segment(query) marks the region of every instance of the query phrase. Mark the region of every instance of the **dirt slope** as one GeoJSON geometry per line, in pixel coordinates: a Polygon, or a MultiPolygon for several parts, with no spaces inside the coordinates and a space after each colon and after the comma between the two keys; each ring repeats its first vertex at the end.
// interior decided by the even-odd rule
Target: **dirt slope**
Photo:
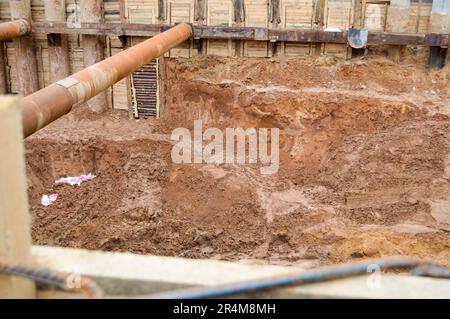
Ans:
{"type": "Polygon", "coordinates": [[[422,65],[398,65],[378,56],[364,60],[338,61],[332,58],[252,59],[225,59],[201,57],[191,60],[167,60],[165,65],[164,107],[161,120],[128,121],[124,112],[112,111],[104,115],[92,115],[82,107],[26,140],[30,201],[33,220],[33,239],[35,243],[176,256],[227,259],[255,259],[278,263],[295,263],[308,259],[320,264],[338,262],[356,258],[403,254],[429,259],[450,265],[450,137],[449,70],[431,71],[422,65]],[[205,127],[280,127],[280,171],[270,176],[260,174],[258,165],[239,165],[173,164],[170,158],[171,147],[170,134],[175,127],[193,127],[193,119],[202,119],[205,127]],[[54,186],[52,182],[60,176],[94,172],[99,177],[78,187],[54,186]],[[39,203],[40,194],[54,192],[61,195],[56,204],[44,208],[39,203]]]}

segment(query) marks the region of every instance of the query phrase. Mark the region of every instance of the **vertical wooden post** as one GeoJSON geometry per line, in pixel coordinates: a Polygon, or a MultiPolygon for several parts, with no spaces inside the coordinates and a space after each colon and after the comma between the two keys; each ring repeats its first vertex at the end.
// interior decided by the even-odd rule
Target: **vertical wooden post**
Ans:
{"type": "Polygon", "coordinates": [[[363,27],[362,14],[363,7],[362,2],[361,0],[355,0],[354,6],[353,21],[353,27],[356,28],[361,28],[363,27]]]}
{"type": "MultiPolygon", "coordinates": [[[[14,39],[14,43],[16,59],[18,84],[19,84],[19,93],[25,96],[37,91],[39,87],[37,65],[37,61],[33,38],[30,35],[17,38],[14,39]]],[[[26,19],[31,20],[31,7],[30,0],[10,0],[11,20],[20,19],[26,19]]]]}
{"type": "MultiPolygon", "coordinates": [[[[234,26],[239,27],[244,25],[245,18],[244,1],[245,0],[234,0],[234,26]]],[[[240,40],[236,40],[235,47],[235,56],[239,57],[243,55],[244,47],[244,42],[240,40]]]]}
{"type": "MultiPolygon", "coordinates": [[[[194,14],[194,21],[195,19],[197,25],[201,26],[205,24],[206,16],[206,0],[197,0],[195,1],[194,14]]],[[[199,44],[200,51],[199,53],[204,55],[207,54],[207,40],[205,39],[199,39],[200,43],[199,44]]]]}
{"type": "MultiPolygon", "coordinates": [[[[132,94],[131,89],[132,91],[131,79],[132,75],[130,75],[125,78],[127,96],[128,112],[128,118],[133,120],[134,116],[132,106],[132,94]]],[[[128,21],[128,13],[127,9],[126,0],[119,0],[119,9],[120,19],[121,23],[127,23],[128,21]]],[[[122,45],[123,49],[125,49],[129,47],[130,43],[130,39],[128,36],[124,36],[121,40],[122,45]]]]}
{"type": "MultiPolygon", "coordinates": [[[[318,0],[316,1],[317,7],[317,11],[316,17],[317,29],[321,31],[325,30],[324,29],[325,21],[325,0],[318,0]]],[[[316,55],[320,56],[325,45],[326,44],[318,43],[315,46],[315,55],[316,55]]]]}
{"type": "MultiPolygon", "coordinates": [[[[165,67],[165,59],[164,55],[159,58],[158,65],[158,74],[160,83],[159,90],[158,95],[159,93],[159,117],[163,117],[165,114],[165,80],[166,76],[165,67]]],[[[158,0],[158,23],[163,25],[166,21],[166,8],[164,0],[158,0]]]]}
{"type": "MultiPolygon", "coordinates": [[[[0,163],[0,256],[9,258],[16,262],[28,263],[30,258],[30,244],[31,242],[27,196],[24,160],[23,137],[19,104],[19,98],[11,96],[2,96],[0,99],[0,148],[1,152],[0,163]]],[[[25,279],[14,277],[0,275],[0,297],[7,298],[35,298],[35,288],[33,282],[25,279]]]]}
{"type": "Polygon", "coordinates": [[[417,11],[416,18],[415,29],[415,33],[419,33],[420,22],[422,6],[422,1],[424,0],[418,0],[417,11]]]}
{"type": "Polygon", "coordinates": [[[5,55],[4,43],[0,41],[0,95],[4,95],[4,94],[8,93],[9,88],[8,81],[7,83],[8,79],[6,72],[5,57],[4,53],[5,55]]]}
{"type": "MultiPolygon", "coordinates": [[[[105,38],[104,36],[92,35],[83,35],[83,54],[84,66],[87,67],[101,61],[105,58],[104,54],[105,38]]],[[[103,0],[80,0],[80,23],[103,23],[103,0]]],[[[99,113],[104,111],[108,108],[107,93],[106,91],[102,91],[87,102],[88,107],[93,111],[99,113]]]]}
{"type": "MultiPolygon", "coordinates": [[[[269,3],[269,24],[271,28],[276,29],[278,28],[280,23],[281,23],[280,7],[281,5],[280,0],[270,0],[269,3]]],[[[277,42],[275,41],[270,41],[269,44],[269,52],[270,56],[276,56],[278,55],[277,48],[277,42]]]]}
{"type": "MultiPolygon", "coordinates": [[[[47,34],[48,44],[48,50],[49,70],[50,84],[70,76],[69,54],[68,47],[68,35],[64,34],[47,34]]],[[[45,16],[46,21],[59,22],[66,22],[66,4],[65,0],[44,0],[45,16]]]]}

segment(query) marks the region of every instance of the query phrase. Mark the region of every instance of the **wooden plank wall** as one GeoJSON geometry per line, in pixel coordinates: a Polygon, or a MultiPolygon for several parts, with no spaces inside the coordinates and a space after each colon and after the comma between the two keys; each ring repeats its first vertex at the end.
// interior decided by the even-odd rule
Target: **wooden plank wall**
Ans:
{"type": "MultiPolygon", "coordinates": [[[[410,13],[410,18],[407,31],[410,33],[427,33],[430,19],[432,4],[432,0],[411,0],[410,13]]],[[[362,8],[363,13],[362,18],[362,26],[373,31],[385,31],[386,11],[388,5],[388,1],[385,3],[374,3],[383,1],[374,1],[372,4],[370,0],[366,0],[367,3],[364,9],[362,8]]]]}
{"type": "MultiPolygon", "coordinates": [[[[167,0],[167,4],[166,7],[167,11],[166,20],[169,24],[173,24],[177,23],[184,22],[194,23],[194,12],[195,0],[167,0]]],[[[178,47],[170,50],[169,55],[171,57],[182,57],[187,58],[191,57],[195,55],[197,50],[193,50],[193,44],[189,40],[182,44],[178,47]]]]}
{"type": "MultiPolygon", "coordinates": [[[[244,26],[261,27],[269,27],[268,14],[268,4],[267,0],[244,0],[244,26]]],[[[253,57],[265,57],[269,56],[268,48],[268,44],[266,42],[256,41],[245,41],[244,46],[244,56],[253,57]]]]}
{"type": "MultiPolygon", "coordinates": [[[[312,29],[314,25],[314,16],[315,4],[313,0],[281,0],[281,29],[293,29],[297,28],[306,29],[312,29]]],[[[305,43],[283,43],[281,55],[288,56],[295,56],[308,55],[312,54],[312,43],[303,44],[305,43]]]]}
{"type": "MultiPolygon", "coordinates": [[[[334,28],[345,29],[354,25],[361,25],[372,30],[383,31],[385,26],[387,2],[367,0],[279,0],[280,20],[276,27],[286,29],[296,28],[317,29],[320,5],[318,4],[322,1],[324,8],[324,28],[334,28]],[[354,12],[356,8],[360,8],[359,12],[354,12]],[[352,21],[357,17],[358,21],[352,21]]],[[[234,0],[204,0],[204,20],[196,21],[197,0],[164,0],[163,14],[165,23],[170,24],[185,22],[215,26],[234,26],[234,0]]],[[[347,46],[340,44],[324,44],[315,49],[316,44],[288,43],[277,43],[276,55],[285,56],[297,56],[321,53],[343,57],[347,57],[347,46]]],[[[127,0],[126,22],[158,24],[159,9],[157,0],[127,0]]],[[[244,26],[272,27],[269,10],[270,0],[244,0],[244,26]]],[[[408,31],[414,33],[427,33],[432,0],[412,0],[408,31]]],[[[35,34],[35,41],[38,63],[40,88],[49,85],[48,48],[46,35],[35,34]]],[[[236,56],[236,42],[229,40],[207,40],[205,53],[213,55],[228,56],[236,56]]],[[[11,40],[4,44],[6,48],[6,67],[10,92],[15,93],[19,90],[15,64],[15,53],[11,40]]],[[[83,66],[82,36],[72,35],[69,38],[69,51],[71,59],[71,73],[81,70],[83,66]]],[[[243,55],[249,57],[270,57],[273,52],[267,42],[246,41],[243,46],[243,55]]],[[[125,80],[114,85],[109,91],[110,102],[115,108],[128,109],[127,92],[125,80]]],[[[199,54],[200,45],[195,45],[189,40],[169,52],[166,56],[188,58],[199,54]]],[[[120,23],[119,0],[104,0],[104,18],[106,23],[120,23]]],[[[67,22],[79,23],[79,0],[66,0],[67,22]]],[[[118,53],[124,48],[117,37],[107,37],[105,52],[106,57],[118,53]]],[[[32,0],[32,17],[34,21],[44,21],[44,9],[43,0],[32,0]]],[[[0,20],[10,20],[9,0],[0,0],[0,20]]],[[[143,39],[131,38],[131,45],[143,39]]]]}
{"type": "MultiPolygon", "coordinates": [[[[158,23],[157,17],[158,17],[158,0],[128,0],[125,14],[126,20],[130,23],[155,24],[158,23]]],[[[128,110],[128,104],[126,78],[113,85],[113,102],[114,108],[128,110]]],[[[121,51],[122,47],[120,41],[116,38],[111,39],[112,52],[115,54],[121,51]]],[[[134,45],[145,39],[141,37],[132,37],[129,44],[134,45]]],[[[114,2],[118,4],[118,0],[114,2]]]]}
{"type": "MultiPolygon", "coordinates": [[[[207,4],[206,13],[206,21],[207,25],[214,26],[233,26],[233,0],[208,0],[207,4]]],[[[234,45],[233,41],[229,40],[207,40],[207,54],[222,56],[230,56],[234,55],[234,45]]]]}
{"type": "Polygon", "coordinates": [[[415,33],[427,33],[430,20],[431,11],[432,7],[432,0],[412,0],[410,10],[410,20],[408,26],[408,32],[415,33]]]}
{"type": "MultiPolygon", "coordinates": [[[[41,88],[52,84],[49,82],[48,53],[48,45],[46,35],[42,34],[34,34],[34,41],[38,61],[39,85],[41,88]]],[[[71,35],[69,38],[69,51],[71,64],[70,66],[71,74],[83,69],[83,60],[82,41],[81,36],[71,35]]],[[[18,85],[15,61],[15,54],[12,41],[5,42],[7,55],[7,72],[9,76],[10,93],[18,93],[18,85]]],[[[104,0],[105,18],[105,22],[112,23],[120,23],[118,5],[118,0],[104,0]]],[[[74,23],[79,22],[79,5],[76,5],[75,0],[66,0],[66,7],[67,21],[74,23]]],[[[44,21],[44,5],[43,0],[31,0],[32,17],[33,21],[44,21]]],[[[9,0],[0,0],[0,20],[6,20],[10,19],[9,4],[9,0]]],[[[106,56],[110,56],[110,51],[108,47],[105,48],[106,56]]],[[[115,38],[116,43],[120,46],[120,42],[115,38]]],[[[112,39],[107,39],[107,43],[110,43],[112,39]]]]}
{"type": "MultiPolygon", "coordinates": [[[[329,0],[325,2],[324,15],[324,30],[333,28],[335,29],[346,30],[353,25],[354,5],[355,0],[329,0]]],[[[323,45],[323,53],[341,57],[346,59],[347,55],[348,47],[346,44],[332,44],[328,43],[323,45]]]]}

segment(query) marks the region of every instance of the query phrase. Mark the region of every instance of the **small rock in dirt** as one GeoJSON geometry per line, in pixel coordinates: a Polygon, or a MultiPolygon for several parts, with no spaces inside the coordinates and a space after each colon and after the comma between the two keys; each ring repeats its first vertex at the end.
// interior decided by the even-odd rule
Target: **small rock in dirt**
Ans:
{"type": "Polygon", "coordinates": [[[214,252],[214,249],[212,247],[208,246],[209,247],[205,247],[201,249],[201,253],[204,254],[210,254],[214,252]]]}
{"type": "Polygon", "coordinates": [[[351,257],[354,258],[363,258],[364,256],[364,254],[360,252],[353,252],[352,254],[351,252],[351,257]]]}
{"type": "Polygon", "coordinates": [[[379,253],[378,249],[377,249],[374,247],[365,247],[363,250],[363,255],[367,257],[371,257],[377,255],[379,253]]]}

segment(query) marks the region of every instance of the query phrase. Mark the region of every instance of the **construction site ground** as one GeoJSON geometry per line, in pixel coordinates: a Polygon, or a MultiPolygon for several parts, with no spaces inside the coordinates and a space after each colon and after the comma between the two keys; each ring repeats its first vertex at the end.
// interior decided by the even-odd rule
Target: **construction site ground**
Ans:
{"type": "Polygon", "coordinates": [[[450,69],[429,70],[423,58],[411,57],[398,64],[378,55],[344,61],[331,57],[311,57],[260,59],[201,57],[189,59],[167,59],[163,65],[161,118],[129,120],[126,110],[111,110],[104,114],[94,114],[84,106],[79,106],[72,112],[25,140],[27,172],[34,244],[195,258],[204,258],[284,265],[309,262],[313,265],[329,264],[369,257],[404,255],[431,260],[450,266],[450,69]],[[194,119],[202,119],[204,127],[280,128],[280,166],[277,174],[261,175],[258,165],[250,164],[174,164],[171,159],[171,131],[178,127],[192,128],[194,119]],[[78,186],[54,185],[57,178],[94,172],[96,178],[78,186]],[[58,201],[47,207],[41,206],[41,195],[59,193],[58,201]]]}

